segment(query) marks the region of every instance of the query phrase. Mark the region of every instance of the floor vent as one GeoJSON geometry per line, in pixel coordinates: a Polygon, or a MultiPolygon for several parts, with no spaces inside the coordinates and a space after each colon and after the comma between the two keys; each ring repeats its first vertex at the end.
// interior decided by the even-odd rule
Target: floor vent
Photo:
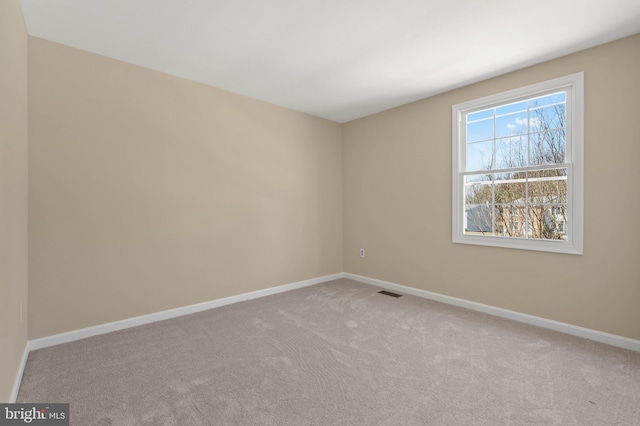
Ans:
{"type": "Polygon", "coordinates": [[[384,290],[382,290],[377,293],[385,295],[388,296],[390,296],[396,298],[403,296],[400,294],[395,293],[384,290]]]}

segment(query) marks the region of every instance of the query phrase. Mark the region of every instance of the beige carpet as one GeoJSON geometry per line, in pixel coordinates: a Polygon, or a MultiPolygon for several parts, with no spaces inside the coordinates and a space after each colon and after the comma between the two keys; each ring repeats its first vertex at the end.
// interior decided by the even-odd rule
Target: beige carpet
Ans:
{"type": "Polygon", "coordinates": [[[398,298],[377,294],[378,288],[345,279],[327,283],[32,352],[29,357],[17,402],[70,402],[72,425],[493,425],[640,425],[640,353],[621,349],[406,295],[398,298]]]}

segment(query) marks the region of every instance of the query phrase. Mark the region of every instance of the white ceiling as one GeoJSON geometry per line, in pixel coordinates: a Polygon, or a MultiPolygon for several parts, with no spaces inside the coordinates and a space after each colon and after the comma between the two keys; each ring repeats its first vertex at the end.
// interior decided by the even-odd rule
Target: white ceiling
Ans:
{"type": "Polygon", "coordinates": [[[640,32],[640,0],[246,0],[21,0],[28,33],[32,35],[322,117],[339,122],[345,122],[517,69],[640,32]]]}

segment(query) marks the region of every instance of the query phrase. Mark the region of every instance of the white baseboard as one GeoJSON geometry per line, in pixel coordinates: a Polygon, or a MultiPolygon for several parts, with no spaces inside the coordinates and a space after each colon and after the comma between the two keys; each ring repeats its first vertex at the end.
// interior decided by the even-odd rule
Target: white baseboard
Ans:
{"type": "Polygon", "coordinates": [[[72,331],[45,337],[28,341],[23,356],[11,396],[13,402],[17,396],[28,355],[30,351],[40,349],[89,337],[190,314],[222,306],[275,294],[342,278],[346,278],[395,291],[477,311],[504,318],[584,338],[622,348],[640,352],[640,341],[628,338],[581,327],[496,307],[380,280],[349,273],[334,274],[229,297],[159,312],[72,331]]]}
{"type": "Polygon", "coordinates": [[[345,272],[344,277],[349,279],[399,292],[416,296],[496,316],[552,330],[629,350],[640,352],[640,341],[612,334],[547,319],[462,299],[414,288],[345,272]]]}
{"type": "Polygon", "coordinates": [[[28,341],[30,350],[35,350],[70,342],[93,336],[129,328],[154,322],[190,314],[222,306],[266,296],[313,285],[337,279],[344,278],[344,272],[279,286],[205,302],[131,318],[49,336],[28,341]]]}
{"type": "Polygon", "coordinates": [[[8,403],[15,403],[17,398],[22,379],[28,357],[30,350],[29,342],[27,340],[25,346],[20,364],[15,378],[14,383],[10,397],[8,403]]]}

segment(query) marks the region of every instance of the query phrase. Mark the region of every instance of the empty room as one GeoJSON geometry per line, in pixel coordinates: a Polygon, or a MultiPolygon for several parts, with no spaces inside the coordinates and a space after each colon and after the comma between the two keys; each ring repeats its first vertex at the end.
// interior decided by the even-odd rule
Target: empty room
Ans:
{"type": "Polygon", "coordinates": [[[225,0],[153,1],[106,0],[0,0],[0,424],[158,425],[640,425],[640,36],[640,2],[624,0],[362,1],[225,0]]]}

